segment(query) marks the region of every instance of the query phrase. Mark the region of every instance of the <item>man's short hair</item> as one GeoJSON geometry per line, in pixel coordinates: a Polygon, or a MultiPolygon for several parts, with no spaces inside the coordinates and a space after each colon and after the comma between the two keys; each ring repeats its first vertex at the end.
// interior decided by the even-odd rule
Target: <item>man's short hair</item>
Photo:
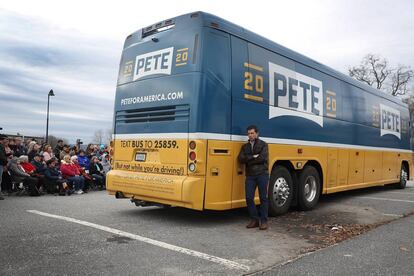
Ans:
{"type": "Polygon", "coordinates": [[[53,159],[48,159],[50,160],[46,161],[46,165],[49,166],[51,166],[49,165],[55,162],[56,164],[57,160],[52,158],[53,159]]]}
{"type": "Polygon", "coordinates": [[[3,134],[0,134],[0,141],[4,140],[8,138],[8,136],[3,134]]]}
{"type": "Polygon", "coordinates": [[[248,132],[250,130],[254,130],[257,134],[259,132],[258,127],[255,125],[249,125],[246,130],[248,132]]]}
{"type": "Polygon", "coordinates": [[[62,142],[63,144],[63,140],[60,140],[60,138],[57,142],[57,143],[61,143],[62,142]]]}

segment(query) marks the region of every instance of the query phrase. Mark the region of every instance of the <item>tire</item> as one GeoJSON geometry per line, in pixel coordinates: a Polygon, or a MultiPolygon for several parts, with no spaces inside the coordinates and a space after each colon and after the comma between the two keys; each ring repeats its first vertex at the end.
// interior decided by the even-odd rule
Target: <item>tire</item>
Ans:
{"type": "Polygon", "coordinates": [[[297,198],[298,196],[298,205],[300,209],[305,211],[314,208],[318,202],[320,196],[321,190],[321,183],[319,174],[317,170],[312,166],[306,166],[300,173],[299,177],[297,198]]]}
{"type": "Polygon", "coordinates": [[[405,189],[408,179],[408,171],[406,165],[402,164],[401,166],[400,175],[400,180],[399,182],[395,184],[395,187],[399,189],[405,189]]]}
{"type": "Polygon", "coordinates": [[[288,169],[282,166],[276,166],[272,171],[270,178],[268,191],[269,207],[269,215],[274,216],[281,215],[285,213],[289,210],[292,200],[293,196],[293,182],[292,177],[288,169]]]}

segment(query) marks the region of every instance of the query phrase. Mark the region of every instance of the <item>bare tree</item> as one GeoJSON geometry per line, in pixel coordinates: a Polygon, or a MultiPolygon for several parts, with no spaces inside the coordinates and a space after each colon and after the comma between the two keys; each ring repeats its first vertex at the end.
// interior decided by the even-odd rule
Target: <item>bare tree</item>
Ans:
{"type": "Polygon", "coordinates": [[[359,66],[350,67],[348,70],[350,76],[358,80],[383,91],[389,93],[394,96],[406,94],[409,90],[408,85],[414,77],[414,71],[409,66],[399,65],[395,68],[391,67],[386,59],[374,54],[369,54],[364,57],[359,66]]]}
{"type": "MultiPolygon", "coordinates": [[[[410,69],[410,67],[399,65],[395,70],[395,71],[392,76],[391,91],[392,96],[399,95],[404,95],[409,91],[408,87],[407,87],[410,81],[414,76],[414,71],[410,69]]],[[[411,91],[414,91],[412,87],[411,91]]]]}
{"type": "Polygon", "coordinates": [[[113,130],[109,128],[110,129],[106,129],[105,136],[105,140],[104,140],[106,145],[109,145],[112,140],[112,138],[113,130]]]}
{"type": "Polygon", "coordinates": [[[94,135],[93,142],[97,144],[102,144],[102,143],[104,139],[103,130],[101,129],[94,131],[94,135]]]}

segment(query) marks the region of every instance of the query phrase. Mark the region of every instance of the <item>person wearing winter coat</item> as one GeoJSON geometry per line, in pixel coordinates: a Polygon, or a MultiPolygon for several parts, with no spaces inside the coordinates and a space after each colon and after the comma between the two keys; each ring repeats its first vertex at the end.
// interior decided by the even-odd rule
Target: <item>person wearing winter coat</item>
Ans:
{"type": "Polygon", "coordinates": [[[4,199],[1,194],[2,188],[3,173],[8,161],[4,145],[3,146],[3,141],[4,141],[8,138],[6,135],[0,134],[0,200],[4,200],[4,199]]]}
{"type": "Polygon", "coordinates": [[[76,166],[80,173],[84,178],[85,182],[84,181],[84,186],[83,191],[86,193],[89,189],[91,186],[93,179],[91,175],[90,176],[89,171],[85,170],[84,168],[80,166],[78,159],[79,158],[75,155],[72,155],[70,159],[72,163],[76,166]]]}
{"type": "Polygon", "coordinates": [[[89,166],[90,162],[89,158],[85,155],[85,151],[84,150],[80,150],[78,155],[78,159],[79,165],[85,169],[85,170],[89,170],[89,166]]]}
{"type": "Polygon", "coordinates": [[[18,137],[14,139],[14,145],[10,146],[14,153],[13,154],[14,156],[19,157],[23,155],[27,155],[27,150],[25,146],[21,143],[23,142],[21,137],[18,137]]]}
{"type": "Polygon", "coordinates": [[[9,168],[8,168],[12,175],[16,183],[23,183],[24,186],[28,187],[29,193],[29,195],[33,196],[37,196],[40,195],[40,194],[37,187],[38,183],[38,179],[32,176],[24,170],[20,163],[22,162],[17,157],[13,157],[10,161],[9,164],[9,168]]]}
{"type": "Polygon", "coordinates": [[[96,179],[98,185],[102,188],[106,187],[105,186],[105,173],[103,169],[103,167],[100,163],[98,158],[95,156],[94,155],[91,159],[90,169],[89,172],[92,177],[96,179]]]}
{"type": "Polygon", "coordinates": [[[61,163],[60,169],[64,178],[65,178],[72,184],[73,184],[75,191],[76,194],[83,194],[83,192],[84,184],[85,180],[81,173],[75,164],[72,163],[70,159],[71,159],[70,155],[65,155],[61,163]]]}
{"type": "MultiPolygon", "coordinates": [[[[59,195],[63,195],[63,197],[66,193],[65,188],[67,186],[66,182],[61,173],[58,169],[56,165],[57,165],[58,161],[57,159],[51,159],[46,162],[47,166],[47,167],[44,173],[47,185],[46,185],[48,192],[53,193],[59,192],[59,195]]],[[[68,190],[68,195],[70,195],[70,193],[68,190]]]]}
{"type": "Polygon", "coordinates": [[[54,156],[57,158],[59,158],[59,163],[60,161],[61,160],[63,159],[59,156],[61,156],[60,154],[63,149],[63,142],[64,144],[63,140],[59,139],[55,148],[53,151],[54,156]]]}
{"type": "Polygon", "coordinates": [[[102,155],[102,159],[101,163],[104,171],[105,172],[105,176],[112,168],[112,166],[110,162],[110,158],[109,154],[106,153],[102,155]]]}
{"type": "Polygon", "coordinates": [[[34,157],[32,162],[31,160],[31,164],[36,168],[35,173],[40,175],[44,175],[45,169],[46,171],[46,166],[43,161],[43,156],[40,154],[38,152],[34,157]]]}
{"type": "MultiPolygon", "coordinates": [[[[29,161],[33,161],[36,154],[40,154],[40,147],[36,142],[32,141],[31,143],[30,141],[28,153],[29,161]]],[[[43,155],[42,156],[43,158],[43,155]]]]}
{"type": "MultiPolygon", "coordinates": [[[[46,162],[52,158],[55,157],[51,146],[49,145],[45,145],[43,153],[44,159],[45,163],[46,162]]],[[[58,156],[57,158],[59,158],[58,156]]]]}

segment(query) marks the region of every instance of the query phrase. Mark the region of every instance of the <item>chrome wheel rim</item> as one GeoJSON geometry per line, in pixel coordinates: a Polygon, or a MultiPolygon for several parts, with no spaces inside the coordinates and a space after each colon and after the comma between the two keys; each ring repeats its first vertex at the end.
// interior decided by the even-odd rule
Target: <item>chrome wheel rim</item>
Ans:
{"type": "Polygon", "coordinates": [[[316,178],[313,176],[308,176],[305,181],[304,190],[304,195],[305,199],[309,202],[311,202],[315,199],[317,191],[316,178]]]}
{"type": "Polygon", "coordinates": [[[274,183],[273,194],[273,199],[277,206],[281,207],[282,206],[285,204],[290,194],[290,189],[288,184],[285,178],[281,177],[278,177],[274,183]]]}

